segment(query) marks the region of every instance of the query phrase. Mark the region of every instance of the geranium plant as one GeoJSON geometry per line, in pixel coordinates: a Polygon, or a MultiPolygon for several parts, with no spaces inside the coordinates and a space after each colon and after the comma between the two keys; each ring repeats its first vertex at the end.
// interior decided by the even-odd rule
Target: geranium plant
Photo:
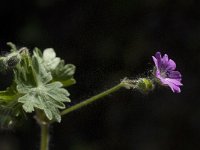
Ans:
{"type": "Polygon", "coordinates": [[[0,64],[1,72],[6,72],[8,69],[13,70],[14,76],[12,84],[4,91],[0,91],[0,100],[1,124],[5,126],[12,126],[14,122],[19,121],[28,113],[32,113],[35,119],[41,128],[41,135],[40,150],[49,150],[49,126],[56,122],[60,123],[63,116],[69,113],[87,105],[122,88],[139,90],[143,93],[147,93],[155,88],[155,83],[159,83],[161,85],[169,86],[173,92],[180,92],[180,86],[182,86],[181,79],[181,74],[177,71],[175,71],[176,66],[174,61],[168,58],[166,54],[162,57],[158,51],[153,59],[155,66],[154,71],[148,77],[131,80],[127,78],[122,79],[117,85],[105,91],[79,103],[72,106],[66,105],[71,102],[69,93],[67,89],[70,86],[74,85],[76,82],[74,78],[74,75],[76,67],[72,64],[65,64],[65,61],[56,56],[54,49],[50,48],[46,49],[42,52],[40,49],[36,48],[31,52],[25,47],[17,49],[15,45],[11,43],[7,43],[11,48],[10,52],[8,55],[0,57],[0,64]],[[9,111],[9,115],[4,116],[4,111],[9,111]]]}

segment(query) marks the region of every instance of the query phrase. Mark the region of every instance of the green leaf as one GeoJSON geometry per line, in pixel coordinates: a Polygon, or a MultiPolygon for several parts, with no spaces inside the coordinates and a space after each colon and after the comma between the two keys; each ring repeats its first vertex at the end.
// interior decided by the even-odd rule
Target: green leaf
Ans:
{"type": "Polygon", "coordinates": [[[44,65],[48,71],[49,70],[52,73],[53,81],[59,81],[64,85],[62,86],[66,87],[70,86],[76,83],[75,78],[74,80],[73,76],[75,72],[76,67],[72,64],[65,64],[64,60],[62,60],[58,57],[56,57],[56,53],[55,52],[52,48],[47,48],[49,49],[45,49],[43,53],[43,57],[42,57],[44,65]]]}
{"type": "Polygon", "coordinates": [[[58,57],[56,57],[56,53],[55,53],[54,49],[50,48],[48,48],[44,50],[43,54],[43,58],[44,64],[47,69],[51,71],[56,69],[56,68],[60,62],[61,59],[58,57]]]}
{"type": "Polygon", "coordinates": [[[17,90],[21,93],[26,93],[30,90],[29,89],[33,88],[37,86],[37,82],[38,82],[35,76],[34,69],[33,71],[32,61],[31,57],[30,57],[28,52],[26,52],[22,57],[21,61],[20,62],[14,70],[14,76],[15,82],[17,86],[17,90]]]}
{"type": "Polygon", "coordinates": [[[17,92],[15,83],[14,83],[5,91],[0,91],[0,123],[3,128],[10,128],[16,125],[16,122],[18,122],[24,118],[25,116],[24,112],[23,111],[20,103],[18,103],[18,97],[21,96],[17,92]]]}
{"type": "Polygon", "coordinates": [[[40,58],[40,53],[39,49],[35,49],[34,53],[33,51],[32,64],[34,68],[33,70],[34,76],[36,79],[37,84],[45,84],[51,81],[52,79],[52,77],[51,72],[48,71],[42,63],[42,60],[40,58]]]}
{"type": "Polygon", "coordinates": [[[62,88],[61,89],[62,85],[60,82],[55,82],[48,84],[30,89],[30,91],[26,94],[18,99],[19,103],[23,103],[23,107],[26,112],[33,112],[35,107],[44,111],[48,119],[50,120],[54,119],[59,122],[61,121],[60,114],[58,109],[64,109],[65,107],[64,103],[62,102],[70,102],[70,99],[68,98],[69,94],[68,91],[62,88]]]}
{"type": "Polygon", "coordinates": [[[23,104],[23,109],[27,112],[31,113],[37,109],[43,110],[46,116],[49,120],[54,120],[54,119],[59,122],[61,121],[61,117],[60,114],[59,109],[64,109],[65,107],[64,103],[62,102],[70,102],[69,95],[68,91],[63,88],[62,89],[63,85],[62,83],[57,81],[57,82],[52,81],[52,77],[51,72],[46,69],[43,62],[42,61],[41,57],[41,53],[39,49],[35,49],[32,58],[29,57],[29,55],[25,56],[24,57],[20,63],[15,71],[15,80],[17,84],[17,89],[19,93],[24,94],[17,101],[23,104]]]}
{"type": "Polygon", "coordinates": [[[7,45],[10,46],[11,50],[11,52],[17,51],[16,45],[11,42],[7,42],[7,45]]]}
{"type": "Polygon", "coordinates": [[[12,128],[14,126],[18,125],[26,116],[21,106],[21,104],[16,101],[11,101],[13,102],[10,102],[5,105],[6,104],[1,104],[0,107],[0,123],[1,127],[6,128],[12,128]]]}
{"type": "Polygon", "coordinates": [[[13,88],[12,86],[6,89],[8,90],[5,91],[0,91],[0,102],[2,102],[6,103],[12,101],[17,98],[17,94],[13,88]]]}

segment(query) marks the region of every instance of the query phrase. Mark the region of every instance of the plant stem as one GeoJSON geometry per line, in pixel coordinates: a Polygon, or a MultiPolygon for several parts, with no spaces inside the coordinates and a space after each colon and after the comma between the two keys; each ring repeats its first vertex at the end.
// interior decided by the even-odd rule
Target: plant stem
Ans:
{"type": "Polygon", "coordinates": [[[43,111],[42,111],[38,109],[36,109],[36,114],[34,118],[35,118],[37,122],[40,127],[41,131],[40,130],[41,135],[40,140],[40,150],[49,150],[49,138],[50,140],[49,133],[49,127],[51,123],[49,121],[47,117],[46,119],[46,117],[43,111]]]}
{"type": "Polygon", "coordinates": [[[90,98],[77,104],[66,109],[61,112],[61,115],[65,115],[69,113],[79,109],[85,106],[87,106],[87,105],[92,103],[99,99],[104,97],[114,92],[115,92],[121,88],[125,86],[124,85],[123,83],[119,83],[119,84],[105,91],[90,98]]]}
{"type": "Polygon", "coordinates": [[[40,144],[40,150],[48,150],[49,148],[49,124],[40,124],[41,130],[41,144],[40,142],[41,146],[40,144]]]}

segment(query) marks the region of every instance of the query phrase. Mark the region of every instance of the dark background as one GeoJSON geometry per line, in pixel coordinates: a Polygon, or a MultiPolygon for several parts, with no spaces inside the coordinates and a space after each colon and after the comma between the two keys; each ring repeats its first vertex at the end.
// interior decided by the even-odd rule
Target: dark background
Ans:
{"type": "MultiPolygon", "coordinates": [[[[62,57],[68,63],[72,63],[76,65],[77,69],[75,76],[77,84],[69,88],[73,105],[116,84],[126,76],[131,78],[143,76],[153,67],[152,56],[157,51],[169,54],[170,57],[176,61],[178,69],[183,75],[183,82],[182,93],[178,94],[172,93],[170,89],[162,87],[158,87],[147,96],[135,91],[122,90],[95,103],[87,107],[72,113],[64,117],[61,124],[55,124],[51,128],[51,150],[167,150],[200,150],[200,103],[199,94],[200,36],[200,6],[197,0],[78,0],[37,0],[33,1],[29,0],[0,0],[0,43],[1,51],[9,50],[5,43],[12,40],[18,47],[25,46],[32,48],[36,46],[42,49],[49,47],[53,47],[56,51],[58,56],[62,57]]],[[[9,131],[2,128],[0,135],[0,150],[35,150],[39,149],[39,128],[34,119],[30,117],[22,126],[9,131]]],[[[9,76],[1,75],[1,89],[5,88],[10,82],[9,76]]]]}

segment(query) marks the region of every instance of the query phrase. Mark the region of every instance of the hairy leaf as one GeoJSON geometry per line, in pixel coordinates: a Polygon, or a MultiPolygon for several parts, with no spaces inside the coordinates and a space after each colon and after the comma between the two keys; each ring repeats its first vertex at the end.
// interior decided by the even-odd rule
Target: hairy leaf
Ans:
{"type": "Polygon", "coordinates": [[[28,55],[24,55],[24,58],[23,58],[15,71],[15,80],[17,84],[17,89],[19,93],[23,94],[23,96],[18,99],[18,103],[19,102],[23,104],[23,109],[27,112],[32,112],[36,109],[38,109],[43,110],[49,120],[55,119],[56,121],[60,122],[61,120],[59,109],[64,109],[65,107],[64,103],[62,102],[70,102],[70,99],[68,98],[69,94],[67,90],[61,87],[63,86],[61,82],[53,82],[51,72],[46,69],[43,62],[42,62],[40,50],[36,48],[31,59],[28,55]]]}
{"type": "Polygon", "coordinates": [[[6,128],[10,128],[16,125],[16,122],[18,122],[24,118],[25,116],[24,111],[23,111],[20,103],[18,103],[18,97],[20,96],[18,92],[17,94],[16,87],[16,85],[14,83],[5,91],[0,91],[0,123],[1,127],[6,128]]]}
{"type": "Polygon", "coordinates": [[[43,55],[42,57],[45,68],[51,72],[52,73],[53,81],[60,81],[63,85],[63,86],[67,87],[72,85],[76,83],[75,79],[73,77],[76,68],[75,67],[73,64],[65,64],[64,60],[62,60],[58,57],[56,57],[56,53],[55,52],[52,48],[49,48],[44,50],[43,55]]]}

